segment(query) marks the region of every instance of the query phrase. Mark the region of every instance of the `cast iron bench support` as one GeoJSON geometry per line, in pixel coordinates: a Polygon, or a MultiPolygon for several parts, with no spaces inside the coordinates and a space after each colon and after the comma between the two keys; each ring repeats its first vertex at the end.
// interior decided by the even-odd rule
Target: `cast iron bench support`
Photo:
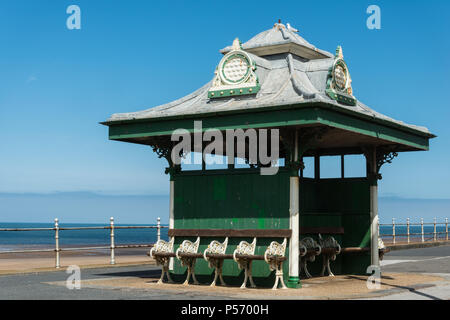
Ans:
{"type": "Polygon", "coordinates": [[[256,242],[257,238],[255,237],[252,243],[249,243],[245,241],[241,241],[237,247],[234,251],[233,255],[233,259],[238,265],[239,269],[244,269],[245,274],[243,283],[240,288],[245,290],[247,282],[247,279],[249,279],[251,288],[255,288],[256,286],[253,280],[251,271],[253,259],[249,258],[244,258],[241,256],[254,256],[256,246],[256,242]]]}
{"type": "Polygon", "coordinates": [[[222,276],[222,272],[223,264],[224,260],[223,255],[225,255],[228,243],[228,237],[226,237],[223,243],[218,242],[220,241],[214,240],[212,241],[204,252],[204,258],[208,263],[208,267],[215,269],[215,274],[214,279],[210,286],[215,287],[217,279],[219,277],[221,285],[225,286],[226,284],[222,276]],[[207,254],[212,254],[212,256],[207,254]]]}
{"type": "Polygon", "coordinates": [[[323,265],[321,273],[321,276],[324,276],[326,268],[329,276],[334,276],[334,275],[331,270],[330,265],[330,260],[335,262],[336,257],[341,251],[341,247],[337,241],[332,237],[331,236],[325,239],[324,240],[319,232],[319,245],[320,245],[322,249],[323,265]]]}
{"type": "Polygon", "coordinates": [[[300,262],[300,272],[303,270],[307,278],[311,278],[312,276],[309,272],[307,266],[307,262],[314,262],[317,255],[321,254],[321,247],[314,239],[310,237],[306,237],[300,241],[300,255],[301,253],[300,262]],[[303,257],[302,255],[303,252],[303,257]]]}
{"type": "Polygon", "coordinates": [[[276,280],[275,278],[275,283],[272,289],[277,290],[279,281],[283,289],[287,289],[287,288],[284,282],[282,266],[284,259],[280,259],[285,257],[285,253],[287,241],[285,237],[283,243],[281,244],[275,241],[272,242],[266,250],[264,255],[264,259],[269,265],[271,270],[275,272],[276,280]]]}
{"type": "Polygon", "coordinates": [[[225,285],[222,275],[223,260],[228,259],[232,259],[237,262],[240,269],[244,269],[245,274],[244,278],[244,282],[241,288],[246,288],[247,281],[250,281],[251,287],[256,287],[253,280],[251,268],[253,260],[264,260],[268,263],[271,270],[275,272],[276,278],[275,289],[281,281],[282,287],[285,287],[282,277],[282,264],[286,259],[284,255],[286,247],[287,240],[291,235],[291,230],[287,229],[170,229],[168,233],[170,237],[184,237],[198,236],[197,241],[199,241],[199,237],[225,237],[224,243],[214,240],[210,244],[203,254],[194,252],[187,253],[179,252],[176,258],[189,257],[188,270],[188,279],[190,274],[194,274],[194,270],[195,262],[191,262],[197,258],[202,257],[207,260],[210,267],[215,269],[215,276],[211,286],[215,286],[218,277],[223,285],[225,285]],[[254,255],[257,238],[285,238],[283,245],[273,241],[266,250],[266,255],[254,255]],[[232,254],[225,254],[229,237],[254,237],[252,244],[242,240],[232,254]],[[189,262],[191,266],[191,272],[189,272],[189,262]]]}
{"type": "Polygon", "coordinates": [[[195,276],[195,266],[196,260],[198,256],[194,254],[197,254],[200,242],[200,237],[197,237],[197,239],[194,243],[189,240],[184,240],[180,246],[176,251],[176,256],[180,261],[182,266],[187,266],[187,277],[183,285],[189,285],[189,281],[191,276],[191,274],[195,284],[199,284],[195,276]]]}
{"type": "Polygon", "coordinates": [[[159,279],[158,284],[162,284],[164,279],[164,275],[166,274],[169,283],[174,283],[170,276],[169,270],[169,266],[170,258],[176,256],[173,252],[174,238],[173,236],[169,242],[161,239],[157,242],[151,249],[149,253],[150,257],[155,258],[156,264],[162,266],[161,278],[159,279]]]}
{"type": "Polygon", "coordinates": [[[322,238],[322,234],[336,234],[340,235],[344,234],[344,227],[300,227],[300,234],[317,234],[320,242],[316,242],[312,237],[307,237],[300,241],[300,245],[307,247],[307,254],[303,257],[301,257],[301,269],[303,269],[308,279],[312,277],[307,268],[307,262],[311,262],[315,261],[315,257],[322,253],[323,263],[321,274],[323,277],[327,269],[329,276],[334,276],[331,270],[330,261],[334,261],[336,257],[341,251],[341,247],[337,241],[331,236],[330,236],[325,239],[322,238]]]}

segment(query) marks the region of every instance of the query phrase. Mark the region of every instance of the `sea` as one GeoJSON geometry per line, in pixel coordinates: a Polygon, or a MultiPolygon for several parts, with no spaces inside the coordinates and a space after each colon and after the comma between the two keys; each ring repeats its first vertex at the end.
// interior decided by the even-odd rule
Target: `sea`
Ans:
{"type": "MultiPolygon", "coordinates": [[[[5,252],[19,250],[26,250],[49,249],[54,248],[55,244],[55,231],[51,230],[45,230],[43,231],[0,231],[0,252],[5,252]]],[[[90,229],[86,230],[59,230],[59,243],[62,248],[101,246],[106,246],[110,245],[110,229],[90,229]]],[[[115,245],[121,245],[152,244],[157,241],[157,229],[148,229],[114,229],[114,235],[115,245]]],[[[48,223],[0,223],[0,229],[33,228],[53,228],[55,225],[48,223]]],[[[108,225],[102,224],[83,224],[67,223],[58,225],[62,228],[93,227],[105,227],[108,225]]],[[[166,225],[161,225],[167,228],[161,228],[161,239],[168,239],[168,229],[166,225]]],[[[121,224],[115,224],[115,226],[126,226],[121,224]]],[[[145,225],[133,224],[133,226],[143,226],[145,225]]]]}
{"type": "MultiPolygon", "coordinates": [[[[0,252],[5,252],[18,250],[53,249],[55,244],[55,233],[52,229],[47,231],[0,231],[0,252]]],[[[59,230],[59,242],[61,247],[67,247],[108,246],[110,243],[110,229],[95,229],[91,230],[59,230]]],[[[157,240],[157,229],[115,229],[115,245],[145,244],[154,244],[157,240]]],[[[53,228],[54,224],[44,223],[0,223],[0,229],[25,228],[53,228]]],[[[383,240],[388,243],[392,241],[392,226],[380,226],[380,234],[383,240]]],[[[105,224],[80,224],[69,223],[60,225],[61,228],[92,227],[105,227],[105,224]]],[[[407,232],[406,226],[396,226],[396,240],[400,242],[404,239],[407,232]]],[[[429,241],[433,239],[433,233],[434,229],[433,225],[424,225],[425,241],[429,241]]],[[[419,235],[411,235],[411,240],[420,240],[421,226],[410,226],[410,234],[414,233],[419,235]]],[[[437,226],[437,232],[443,233],[438,236],[442,240],[445,236],[445,225],[437,226]]],[[[168,239],[168,228],[161,228],[161,239],[168,239]]],[[[120,223],[115,226],[123,226],[120,223]]],[[[135,224],[134,226],[144,226],[135,224]]]]}

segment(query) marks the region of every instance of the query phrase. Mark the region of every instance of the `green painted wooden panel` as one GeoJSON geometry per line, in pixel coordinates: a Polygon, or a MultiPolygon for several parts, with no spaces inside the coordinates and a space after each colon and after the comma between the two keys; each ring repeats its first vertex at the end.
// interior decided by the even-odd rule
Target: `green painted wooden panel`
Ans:
{"type": "MultiPolygon", "coordinates": [[[[305,178],[301,179],[300,188],[300,225],[304,227],[344,227],[345,235],[331,235],[340,243],[342,247],[370,247],[370,185],[368,180],[364,178],[346,179],[324,179],[318,180],[305,178]]],[[[332,263],[333,272],[337,274],[365,274],[366,269],[370,264],[370,253],[337,256],[336,262],[332,263]]],[[[313,263],[309,264],[311,273],[316,275],[320,273],[322,265],[322,259],[320,258],[313,263]]],[[[310,236],[318,240],[318,235],[310,235],[302,235],[302,237],[310,236]]]]}
{"type": "MultiPolygon", "coordinates": [[[[174,227],[180,229],[289,229],[289,182],[290,172],[282,168],[277,175],[269,176],[261,176],[259,170],[241,170],[237,169],[232,171],[222,170],[202,172],[184,172],[174,175],[174,227]]],[[[262,285],[273,285],[274,275],[264,261],[253,261],[253,275],[257,284],[262,285]]],[[[225,260],[223,271],[226,283],[237,284],[243,281],[243,271],[238,269],[237,264],[231,260],[225,260]]],[[[197,259],[196,270],[199,280],[207,283],[213,280],[213,271],[203,259],[197,259]]],[[[270,242],[276,240],[282,243],[283,239],[258,239],[257,243],[256,254],[263,254],[270,242]]],[[[241,240],[251,242],[253,238],[230,238],[227,253],[232,253],[241,240]]],[[[174,275],[181,279],[186,273],[186,267],[182,267],[179,261],[175,260],[174,275]]],[[[203,252],[212,240],[224,241],[224,239],[205,238],[201,239],[199,251],[203,252]]],[[[180,237],[175,239],[175,249],[186,239],[195,241],[195,238],[180,237]]],[[[287,278],[288,274],[288,263],[284,263],[284,268],[287,278]]]]}

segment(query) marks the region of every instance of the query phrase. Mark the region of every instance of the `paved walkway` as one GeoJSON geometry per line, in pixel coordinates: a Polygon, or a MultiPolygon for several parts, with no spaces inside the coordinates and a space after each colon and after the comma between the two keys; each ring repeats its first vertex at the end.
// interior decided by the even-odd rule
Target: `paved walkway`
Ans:
{"type": "Polygon", "coordinates": [[[414,290],[407,291],[387,296],[382,298],[388,300],[394,299],[397,300],[441,300],[450,300],[450,245],[444,246],[393,251],[385,255],[385,259],[381,262],[382,272],[410,272],[436,275],[441,276],[449,281],[449,284],[439,283],[436,286],[414,290]]]}
{"type": "Polygon", "coordinates": [[[385,259],[382,263],[383,282],[385,286],[382,291],[377,292],[364,290],[365,284],[365,277],[356,277],[340,276],[333,279],[327,277],[308,280],[303,280],[304,288],[298,290],[280,290],[276,292],[265,289],[251,289],[242,291],[238,288],[210,288],[206,286],[191,286],[187,288],[179,285],[165,285],[159,286],[155,283],[160,274],[160,268],[150,265],[105,267],[81,269],[82,286],[81,290],[70,290],[66,288],[66,280],[69,276],[64,269],[59,271],[6,275],[0,275],[0,299],[85,299],[89,300],[98,299],[182,299],[191,300],[214,299],[270,299],[274,298],[283,299],[347,299],[351,298],[364,299],[427,299],[431,300],[442,299],[450,299],[450,245],[432,248],[395,251],[386,254],[385,259]]]}
{"type": "MultiPolygon", "coordinates": [[[[9,274],[33,272],[51,271],[55,271],[55,254],[52,252],[36,252],[32,253],[0,253],[0,274],[9,274]]],[[[110,254],[109,250],[100,250],[69,251],[63,251],[60,255],[60,263],[61,269],[65,269],[71,265],[77,265],[85,267],[105,267],[110,265],[110,254]]],[[[116,265],[130,265],[155,264],[153,260],[146,255],[148,248],[136,248],[123,250],[116,248],[115,261],[116,265]]]]}

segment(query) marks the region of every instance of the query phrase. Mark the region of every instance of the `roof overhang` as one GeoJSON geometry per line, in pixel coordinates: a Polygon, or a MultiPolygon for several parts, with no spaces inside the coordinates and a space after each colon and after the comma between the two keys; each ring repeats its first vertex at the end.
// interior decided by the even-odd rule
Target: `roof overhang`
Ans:
{"type": "Polygon", "coordinates": [[[301,127],[324,126],[337,130],[342,137],[334,141],[336,149],[343,148],[352,148],[345,143],[345,139],[351,136],[355,144],[388,144],[396,147],[397,151],[416,151],[429,149],[429,139],[436,137],[435,135],[408,127],[382,119],[376,118],[346,109],[339,108],[333,104],[317,103],[306,103],[273,107],[266,107],[258,109],[223,112],[216,112],[159,118],[112,121],[100,123],[109,126],[109,139],[141,144],[151,144],[151,137],[164,136],[170,136],[174,130],[181,128],[194,132],[194,120],[202,120],[202,130],[215,129],[223,130],[232,129],[301,127]],[[345,132],[349,132],[346,137],[345,132]],[[356,138],[360,136],[360,141],[356,138]]]}
{"type": "MultiPolygon", "coordinates": [[[[305,58],[309,60],[329,58],[333,58],[333,55],[319,49],[315,48],[311,48],[304,46],[289,41],[285,42],[276,43],[269,45],[249,47],[243,47],[244,50],[257,56],[264,56],[277,54],[284,53],[291,53],[300,57],[305,58]]],[[[221,50],[221,53],[225,54],[229,52],[231,49],[227,47],[227,48],[221,50]]]]}

